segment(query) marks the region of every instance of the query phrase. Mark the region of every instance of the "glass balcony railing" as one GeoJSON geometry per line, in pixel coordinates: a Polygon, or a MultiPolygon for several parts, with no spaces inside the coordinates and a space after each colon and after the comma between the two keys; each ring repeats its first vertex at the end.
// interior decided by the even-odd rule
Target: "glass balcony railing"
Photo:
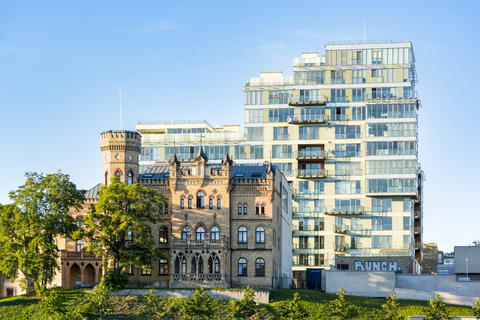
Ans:
{"type": "Polygon", "coordinates": [[[290,140],[290,135],[288,134],[276,134],[278,135],[274,136],[274,140],[290,140]]]}
{"type": "Polygon", "coordinates": [[[290,122],[295,124],[296,123],[308,123],[313,122],[318,123],[322,123],[328,120],[328,117],[324,114],[303,114],[299,115],[294,115],[294,117],[290,119],[290,122]]]}
{"type": "Polygon", "coordinates": [[[352,83],[364,83],[366,82],[366,78],[360,77],[352,77],[351,80],[352,78],[352,83]]]}
{"type": "Polygon", "coordinates": [[[297,170],[297,177],[307,177],[311,178],[320,177],[325,177],[325,170],[323,169],[299,169],[301,170],[297,170]]]}
{"type": "Polygon", "coordinates": [[[345,243],[334,243],[334,250],[336,251],[343,252],[347,250],[347,244],[345,243]]]}
{"type": "Polygon", "coordinates": [[[383,131],[380,135],[368,134],[367,132],[366,136],[367,138],[374,137],[395,137],[412,136],[416,136],[417,134],[418,133],[414,130],[407,130],[403,131],[383,131]]]}
{"type": "Polygon", "coordinates": [[[325,212],[325,208],[323,207],[293,207],[293,212],[294,214],[309,213],[320,213],[325,212]]]}
{"type": "Polygon", "coordinates": [[[345,84],[345,79],[343,78],[332,78],[331,80],[331,84],[345,84]]]}
{"type": "Polygon", "coordinates": [[[367,168],[367,170],[366,174],[415,174],[416,172],[416,168],[412,167],[413,168],[367,168]]]}
{"type": "Polygon", "coordinates": [[[273,158],[276,159],[289,159],[293,158],[293,153],[289,152],[285,152],[287,153],[283,153],[273,154],[273,158]]]}
{"type": "Polygon", "coordinates": [[[330,102],[338,102],[336,103],[343,102],[348,102],[348,97],[346,96],[334,96],[336,97],[331,97],[330,102]]]}
{"type": "Polygon", "coordinates": [[[303,150],[296,152],[296,159],[313,159],[324,158],[325,156],[325,151],[323,150],[303,150]]]}
{"type": "Polygon", "coordinates": [[[394,93],[384,92],[367,92],[366,94],[366,98],[367,100],[378,99],[412,99],[417,98],[417,92],[413,90],[410,90],[406,91],[402,90],[402,91],[398,90],[398,91],[394,93]]]}
{"type": "Polygon", "coordinates": [[[362,175],[362,169],[352,169],[354,170],[348,169],[336,169],[335,171],[335,175],[338,176],[351,176],[362,175]]]}
{"type": "Polygon", "coordinates": [[[362,157],[362,152],[360,151],[334,151],[334,154],[335,158],[355,157],[362,157]]]}
{"type": "Polygon", "coordinates": [[[290,97],[289,100],[289,104],[292,105],[314,104],[322,104],[320,105],[326,104],[328,99],[325,95],[321,95],[317,96],[298,96],[290,97]]]}
{"type": "Polygon", "coordinates": [[[340,213],[357,212],[361,212],[363,211],[363,207],[361,206],[337,206],[329,208],[327,212],[332,213],[340,213]]]}
{"type": "Polygon", "coordinates": [[[387,243],[381,242],[383,243],[377,244],[377,248],[383,249],[386,250],[409,250],[411,247],[410,243],[408,242],[403,243],[405,242],[394,243],[386,242],[387,243]]]}
{"type": "Polygon", "coordinates": [[[349,226],[344,224],[339,224],[341,225],[336,224],[335,223],[333,227],[334,231],[334,232],[339,233],[345,233],[347,230],[349,226]]]}

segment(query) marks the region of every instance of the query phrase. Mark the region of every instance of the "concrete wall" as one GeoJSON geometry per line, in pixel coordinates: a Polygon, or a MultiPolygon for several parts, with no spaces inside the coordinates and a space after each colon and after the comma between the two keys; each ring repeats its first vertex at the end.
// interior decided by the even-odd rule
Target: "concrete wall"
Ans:
{"type": "Polygon", "coordinates": [[[467,265],[466,259],[468,259],[468,269],[469,273],[480,273],[480,246],[454,246],[454,252],[455,258],[454,269],[456,274],[462,273],[466,273],[467,265]]]}
{"type": "Polygon", "coordinates": [[[447,292],[453,294],[458,294],[468,296],[480,296],[480,282],[477,281],[463,282],[456,281],[456,275],[396,275],[396,287],[401,288],[431,291],[447,292]]]}
{"type": "MultiPolygon", "coordinates": [[[[206,290],[212,299],[223,300],[239,300],[243,299],[244,294],[244,290],[206,290]]],[[[190,290],[186,289],[182,290],[181,289],[177,290],[154,290],[157,297],[170,298],[189,298],[194,294],[195,290],[190,290]]],[[[112,293],[112,295],[124,296],[131,295],[143,295],[151,289],[124,289],[112,293]]],[[[255,301],[259,303],[269,303],[269,291],[255,290],[255,301]]]]}
{"type": "Polygon", "coordinates": [[[371,272],[339,271],[332,271],[328,270],[325,271],[326,293],[339,293],[339,288],[341,287],[345,290],[347,294],[360,296],[375,297],[390,297],[394,290],[395,284],[394,272],[385,271],[371,272]]]}
{"type": "Polygon", "coordinates": [[[435,298],[436,295],[439,294],[441,299],[446,303],[451,304],[471,306],[475,304],[477,297],[468,296],[462,295],[458,295],[444,292],[436,291],[428,291],[409,289],[399,288],[395,288],[395,294],[398,299],[408,299],[429,301],[435,298]]]}

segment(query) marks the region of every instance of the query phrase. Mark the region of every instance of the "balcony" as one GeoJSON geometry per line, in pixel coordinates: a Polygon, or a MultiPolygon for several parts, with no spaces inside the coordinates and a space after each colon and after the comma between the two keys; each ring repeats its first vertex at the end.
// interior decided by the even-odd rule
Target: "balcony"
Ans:
{"type": "Polygon", "coordinates": [[[277,134],[274,138],[275,141],[279,141],[290,140],[290,135],[288,134],[277,134]]]}
{"type": "Polygon", "coordinates": [[[174,247],[195,246],[199,247],[203,246],[210,247],[220,247],[225,246],[229,243],[226,236],[221,236],[223,237],[219,240],[213,240],[209,239],[197,240],[191,239],[185,240],[177,238],[173,238],[172,242],[174,247]]]}
{"type": "Polygon", "coordinates": [[[305,243],[303,244],[293,244],[293,249],[296,250],[320,250],[324,249],[324,244],[322,243],[314,243],[316,244],[309,243],[305,243]]]}
{"type": "Polygon", "coordinates": [[[401,251],[410,250],[411,246],[409,242],[392,243],[388,242],[386,243],[380,243],[378,247],[384,251],[401,251]]]}
{"type": "Polygon", "coordinates": [[[296,225],[292,225],[292,231],[298,232],[299,230],[299,232],[308,231],[312,231],[313,229],[314,228],[309,228],[309,225],[302,225],[304,226],[296,225]]]}
{"type": "Polygon", "coordinates": [[[417,91],[399,91],[395,93],[370,92],[366,92],[366,103],[388,103],[392,100],[400,100],[404,103],[416,103],[417,99],[417,91]]]}
{"type": "Polygon", "coordinates": [[[324,178],[325,176],[325,169],[300,169],[296,171],[296,177],[299,178],[324,178]]]}
{"type": "Polygon", "coordinates": [[[345,252],[347,249],[347,244],[345,243],[334,243],[334,250],[338,252],[345,252]]]}
{"type": "Polygon", "coordinates": [[[345,84],[345,79],[343,78],[332,78],[331,80],[331,84],[345,84]]]}
{"type": "Polygon", "coordinates": [[[324,94],[319,96],[301,96],[293,97],[289,98],[288,104],[293,106],[318,105],[325,105],[327,102],[327,98],[324,94]]]}
{"type": "Polygon", "coordinates": [[[323,150],[300,150],[302,151],[297,151],[295,154],[295,158],[298,160],[310,160],[325,159],[325,151],[323,150]]]}
{"type": "Polygon", "coordinates": [[[312,114],[308,115],[294,115],[294,118],[290,118],[290,121],[286,120],[290,123],[295,124],[316,123],[323,123],[327,121],[328,121],[328,117],[324,114],[312,114]]]}
{"type": "Polygon", "coordinates": [[[361,206],[336,206],[334,207],[330,207],[326,208],[326,214],[331,215],[358,215],[363,213],[365,209],[361,206]]]}
{"type": "MultiPolygon", "coordinates": [[[[309,190],[304,190],[294,189],[293,192],[293,197],[296,198],[319,198],[324,195],[324,192],[320,192],[322,191],[319,189],[313,189],[313,193],[309,190]]],[[[322,211],[317,211],[320,212],[324,212],[322,211]]]]}
{"type": "Polygon", "coordinates": [[[352,83],[364,83],[366,82],[366,78],[360,77],[352,77],[351,80],[352,78],[352,83]]]}
{"type": "Polygon", "coordinates": [[[273,159],[292,159],[293,157],[293,153],[291,152],[287,152],[283,153],[284,152],[280,153],[277,154],[276,152],[273,156],[273,159]]]}
{"type": "Polygon", "coordinates": [[[419,242],[415,242],[415,250],[421,250],[422,248],[421,243],[419,242]]]}
{"type": "Polygon", "coordinates": [[[362,169],[336,169],[335,171],[335,175],[338,176],[355,176],[362,175],[362,169]]]}
{"type": "Polygon", "coordinates": [[[421,218],[421,210],[416,210],[415,209],[414,214],[415,219],[417,219],[417,220],[421,218]]]}
{"type": "Polygon", "coordinates": [[[331,97],[330,102],[335,103],[340,103],[349,102],[348,97],[346,96],[333,96],[335,97],[331,97]]]}
{"type": "Polygon", "coordinates": [[[101,257],[97,257],[94,253],[81,251],[79,252],[62,250],[61,254],[61,258],[65,260],[68,259],[90,260],[99,260],[103,259],[101,257]]]}
{"type": "Polygon", "coordinates": [[[335,224],[333,227],[335,233],[339,233],[343,234],[346,233],[349,226],[347,225],[339,225],[335,224]]]}
{"type": "Polygon", "coordinates": [[[188,273],[184,274],[179,274],[175,273],[171,275],[174,282],[183,282],[188,281],[197,282],[201,281],[212,282],[216,282],[225,281],[225,274],[215,273],[209,274],[211,273],[198,273],[192,274],[188,273]]]}
{"type": "Polygon", "coordinates": [[[421,227],[414,227],[414,233],[415,235],[419,235],[421,233],[422,229],[421,227]]]}
{"type": "Polygon", "coordinates": [[[353,244],[349,244],[348,247],[349,250],[360,250],[362,249],[362,245],[359,243],[355,244],[355,243],[353,244]]]}
{"type": "Polygon", "coordinates": [[[301,208],[297,207],[293,207],[293,213],[296,214],[315,213],[321,213],[325,212],[325,211],[324,207],[305,207],[301,208]]]}

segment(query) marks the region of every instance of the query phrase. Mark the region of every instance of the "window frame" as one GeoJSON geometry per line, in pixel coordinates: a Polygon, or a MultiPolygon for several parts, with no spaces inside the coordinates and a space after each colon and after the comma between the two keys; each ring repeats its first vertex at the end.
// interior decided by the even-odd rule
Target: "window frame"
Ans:
{"type": "Polygon", "coordinates": [[[257,258],[255,262],[255,276],[260,277],[264,277],[265,275],[265,260],[262,258],[257,258]]]}

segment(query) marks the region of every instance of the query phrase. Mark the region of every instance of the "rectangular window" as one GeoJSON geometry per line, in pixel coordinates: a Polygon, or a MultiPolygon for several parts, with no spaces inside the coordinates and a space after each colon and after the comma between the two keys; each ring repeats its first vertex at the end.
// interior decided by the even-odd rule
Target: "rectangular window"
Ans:
{"type": "Polygon", "coordinates": [[[299,185],[299,193],[302,194],[308,194],[309,192],[309,185],[308,181],[298,181],[299,185]]]}
{"type": "Polygon", "coordinates": [[[331,73],[331,84],[344,84],[345,82],[345,71],[339,70],[332,70],[331,73]]]}
{"type": "Polygon", "coordinates": [[[322,217],[318,218],[314,218],[314,227],[315,231],[323,231],[324,229],[324,218],[322,217]]]}
{"type": "Polygon", "coordinates": [[[315,239],[314,248],[317,249],[324,249],[324,236],[315,236],[314,241],[315,239]]]}
{"type": "Polygon", "coordinates": [[[362,228],[361,227],[360,218],[351,218],[351,230],[354,231],[361,231],[362,228]]]}
{"type": "Polygon", "coordinates": [[[293,174],[292,167],[292,163],[272,163],[273,167],[277,168],[287,177],[292,176],[293,174]]]}
{"type": "Polygon", "coordinates": [[[372,211],[375,212],[391,212],[392,210],[392,199],[390,198],[380,198],[376,199],[372,199],[372,211]]]}
{"type": "Polygon", "coordinates": [[[335,139],[357,139],[361,138],[361,126],[335,126],[335,139]]]}
{"type": "Polygon", "coordinates": [[[245,104],[249,105],[262,104],[263,104],[263,91],[246,91],[245,94],[245,104]]]}
{"type": "Polygon", "coordinates": [[[335,185],[336,189],[335,190],[335,194],[361,194],[360,181],[336,181],[335,185]]]}
{"type": "Polygon", "coordinates": [[[335,165],[335,175],[338,176],[362,175],[361,164],[361,162],[336,162],[335,165]]]}
{"type": "Polygon", "coordinates": [[[361,210],[360,203],[360,199],[336,199],[335,202],[335,212],[360,212],[361,210]]]}
{"type": "Polygon", "coordinates": [[[392,248],[392,236],[372,236],[372,248],[377,249],[386,248],[384,249],[392,248]]]}
{"type": "Polygon", "coordinates": [[[403,201],[403,211],[406,212],[411,212],[411,199],[409,198],[404,198],[403,201]]]}
{"type": "Polygon", "coordinates": [[[272,158],[288,159],[293,158],[292,147],[291,145],[273,145],[272,148],[272,158]]]}
{"type": "Polygon", "coordinates": [[[324,181],[315,181],[314,184],[314,194],[324,194],[324,181]]]}
{"type": "MultiPolygon", "coordinates": [[[[365,120],[365,107],[352,107],[352,120],[365,120]]],[[[355,90],[356,89],[352,90],[355,91],[355,90]]]]}
{"type": "Polygon", "coordinates": [[[308,236],[300,236],[299,239],[299,249],[308,249],[308,236]]]}
{"type": "Polygon", "coordinates": [[[416,192],[416,179],[367,179],[367,193],[412,193],[416,192]]]}
{"type": "Polygon", "coordinates": [[[325,212],[324,209],[324,200],[322,199],[315,199],[314,202],[314,212],[325,212]]]}
{"type": "Polygon", "coordinates": [[[372,230],[380,231],[385,230],[392,230],[392,217],[373,217],[372,220],[372,230]]]}
{"type": "MultiPolygon", "coordinates": [[[[416,118],[416,104],[368,104],[367,107],[367,113],[366,117],[369,119],[378,118],[416,118]]],[[[378,95],[376,92],[372,92],[371,94],[374,99],[378,95]]]]}
{"type": "Polygon", "coordinates": [[[274,138],[272,139],[277,140],[289,140],[288,129],[288,127],[274,127],[273,130],[274,138]]]}
{"type": "Polygon", "coordinates": [[[358,235],[354,235],[352,236],[351,237],[351,249],[361,249],[360,240],[360,236],[358,235]]]}
{"type": "Polygon", "coordinates": [[[312,71],[300,71],[294,72],[295,76],[295,84],[298,85],[307,85],[324,84],[325,72],[324,70],[316,70],[312,71]]]}
{"type": "Polygon", "coordinates": [[[299,128],[299,139],[302,140],[306,140],[319,139],[319,127],[317,126],[304,126],[299,128]]]}
{"type": "Polygon", "coordinates": [[[250,146],[250,159],[263,159],[263,146],[250,146]]]}
{"type": "Polygon", "coordinates": [[[294,119],[294,109],[292,108],[282,108],[280,109],[270,109],[269,112],[269,122],[287,122],[289,118],[290,119],[294,119]]]}
{"type": "Polygon", "coordinates": [[[314,256],[315,262],[315,266],[321,266],[325,265],[325,263],[324,254],[315,254],[314,256]]]}
{"type": "Polygon", "coordinates": [[[255,141],[263,141],[264,137],[263,127],[246,127],[245,130],[246,136],[246,140],[255,141]]]}
{"type": "Polygon", "coordinates": [[[410,219],[412,218],[408,217],[403,217],[403,230],[410,230],[410,219]]]}

